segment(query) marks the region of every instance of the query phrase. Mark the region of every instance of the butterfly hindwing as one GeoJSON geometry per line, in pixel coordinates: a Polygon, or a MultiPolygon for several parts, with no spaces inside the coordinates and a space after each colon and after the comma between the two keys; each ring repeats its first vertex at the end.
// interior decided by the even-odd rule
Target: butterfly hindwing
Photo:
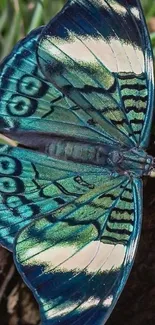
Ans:
{"type": "Polygon", "coordinates": [[[19,230],[31,222],[35,218],[48,213],[74,200],[78,197],[96,186],[102,177],[103,182],[110,173],[102,168],[81,165],[70,162],[63,162],[63,164],[43,154],[20,148],[13,148],[5,145],[0,147],[0,240],[3,245],[11,250],[14,239],[19,230]]]}
{"type": "Polygon", "coordinates": [[[117,300],[123,288],[132,265],[135,250],[140,231],[141,219],[141,202],[139,199],[139,193],[141,190],[141,181],[135,178],[132,182],[125,176],[110,178],[106,183],[100,183],[100,185],[64,207],[59,209],[45,218],[41,218],[32,223],[26,228],[22,230],[16,241],[15,250],[15,257],[18,269],[27,283],[33,291],[36,298],[39,303],[42,317],[42,324],[65,325],[69,324],[84,325],[100,325],[105,323],[117,300]]]}
{"type": "Polygon", "coordinates": [[[117,1],[103,0],[99,1],[93,0],[73,0],[68,2],[64,9],[43,29],[38,47],[38,61],[44,75],[83,110],[91,115],[94,124],[98,124],[115,139],[118,138],[124,145],[131,146],[140,145],[144,147],[148,144],[149,134],[153,111],[153,64],[151,48],[149,37],[140,5],[138,0],[129,1],[125,0],[117,1]]]}

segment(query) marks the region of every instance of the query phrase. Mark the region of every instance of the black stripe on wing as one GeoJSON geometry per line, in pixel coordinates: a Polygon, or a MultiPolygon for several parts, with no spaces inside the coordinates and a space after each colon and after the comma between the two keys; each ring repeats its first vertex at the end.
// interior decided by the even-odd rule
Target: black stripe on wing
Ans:
{"type": "Polygon", "coordinates": [[[139,195],[142,185],[138,178],[131,181],[124,176],[109,179],[106,183],[102,183],[98,188],[90,190],[87,194],[82,196],[67,206],[58,210],[53,214],[34,222],[22,231],[16,240],[15,253],[17,266],[27,283],[32,288],[36,298],[39,302],[42,315],[42,325],[49,325],[52,323],[56,325],[94,325],[105,324],[123,288],[129,274],[133,261],[134,254],[140,230],[141,207],[141,203],[139,195]],[[112,221],[113,216],[117,219],[112,221]],[[122,212],[124,205],[124,216],[122,212]]]}
{"type": "Polygon", "coordinates": [[[127,1],[125,0],[117,1],[102,0],[98,2],[94,0],[87,0],[85,1],[78,0],[69,2],[58,16],[47,25],[43,31],[38,46],[38,61],[45,76],[80,107],[83,112],[90,114],[94,124],[96,123],[114,139],[119,138],[120,142],[128,146],[133,146],[141,144],[144,146],[148,140],[153,108],[152,98],[153,94],[153,77],[152,73],[153,69],[152,58],[148,34],[139,3],[137,0],[127,1]],[[125,88],[125,82],[128,85],[132,78],[135,86],[133,90],[135,97],[132,104],[123,99],[124,93],[131,92],[132,90],[131,86],[125,88]],[[137,125],[134,120],[137,111],[141,111],[139,117],[141,124],[137,125]],[[122,90],[119,88],[123,86],[122,90]],[[132,111],[129,109],[133,107],[132,111]]]}

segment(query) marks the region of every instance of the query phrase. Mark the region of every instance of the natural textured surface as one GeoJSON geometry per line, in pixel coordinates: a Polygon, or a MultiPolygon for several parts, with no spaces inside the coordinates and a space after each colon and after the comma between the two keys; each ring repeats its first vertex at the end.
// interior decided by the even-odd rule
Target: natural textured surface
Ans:
{"type": "Polygon", "coordinates": [[[126,282],[131,268],[141,226],[142,208],[142,183],[139,177],[149,174],[154,166],[153,159],[142,149],[148,146],[153,109],[153,68],[152,55],[148,35],[139,4],[136,0],[132,0],[129,5],[126,0],[104,0],[100,2],[96,0],[70,1],[61,13],[44,28],[38,46],[32,45],[36,30],[19,43],[1,65],[1,125],[0,132],[19,143],[20,148],[9,148],[3,145],[0,151],[1,168],[0,189],[1,193],[0,210],[1,239],[3,244],[7,237],[9,246],[19,225],[24,225],[26,221],[34,220],[26,228],[22,228],[14,243],[14,252],[15,262],[21,275],[33,292],[41,308],[42,324],[102,324],[106,322],[126,282]],[[72,105],[66,109],[53,104],[53,84],[78,106],[72,105]],[[51,85],[47,84],[37,72],[38,66],[51,85]],[[53,211],[57,206],[54,201],[64,204],[53,211]],[[37,62],[33,57],[37,54],[37,62]],[[52,98],[52,104],[47,100],[52,98]]]}
{"type": "MultiPolygon", "coordinates": [[[[147,180],[145,188],[145,203],[144,218],[142,234],[138,251],[134,267],[128,282],[122,295],[111,317],[107,323],[109,325],[133,325],[154,324],[155,312],[155,299],[154,294],[155,290],[154,279],[155,270],[154,245],[155,240],[154,231],[154,215],[155,205],[154,201],[155,195],[154,180],[147,180]]],[[[14,267],[12,261],[11,254],[2,249],[0,250],[0,257],[1,265],[0,263],[1,276],[0,297],[2,296],[0,307],[1,321],[1,325],[34,325],[39,324],[39,318],[36,304],[33,300],[32,295],[22,282],[20,278],[14,270],[14,267]]],[[[153,31],[153,21],[150,21],[150,30],[153,31]]]]}
{"type": "MultiPolygon", "coordinates": [[[[155,317],[155,249],[154,245],[155,241],[155,225],[154,221],[155,199],[155,193],[154,180],[149,179],[146,183],[145,188],[145,198],[144,207],[145,205],[144,213],[142,233],[138,250],[134,266],[126,286],[113,312],[111,317],[107,323],[107,325],[147,325],[153,325],[155,317]]],[[[12,260],[12,254],[7,252],[4,248],[0,248],[0,269],[2,282],[3,280],[6,284],[3,293],[3,297],[0,303],[0,312],[2,317],[1,321],[3,325],[39,325],[39,319],[38,308],[34,300],[32,295],[22,282],[20,277],[16,271],[15,272],[12,260]]],[[[1,283],[0,292],[1,297],[2,285],[1,283]]]]}

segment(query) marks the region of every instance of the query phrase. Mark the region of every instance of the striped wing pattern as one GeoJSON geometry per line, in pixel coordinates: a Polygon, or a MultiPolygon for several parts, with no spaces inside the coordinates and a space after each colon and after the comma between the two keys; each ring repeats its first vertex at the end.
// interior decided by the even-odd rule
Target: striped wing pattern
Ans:
{"type": "Polygon", "coordinates": [[[147,111],[148,93],[147,82],[145,74],[142,74],[142,75],[138,77],[133,74],[127,76],[127,75],[123,73],[118,76],[118,80],[121,93],[121,97],[123,104],[125,108],[126,114],[131,126],[134,131],[134,135],[138,143],[138,145],[141,141],[141,136],[142,128],[145,118],[147,111]]]}
{"type": "MultiPolygon", "coordinates": [[[[55,193],[55,184],[52,188],[53,176],[53,168],[56,175],[55,168],[56,162],[49,158],[46,154],[51,142],[51,137],[60,136],[64,138],[75,137],[79,140],[100,141],[107,143],[113,144],[113,140],[99,128],[91,123],[91,115],[81,112],[75,104],[69,100],[58,90],[47,81],[38,67],[36,56],[36,48],[37,42],[43,27],[40,27],[32,32],[25,38],[16,45],[10,55],[1,63],[0,70],[0,103],[1,107],[0,116],[0,133],[16,141],[21,145],[34,149],[35,153],[30,152],[28,157],[28,150],[14,149],[5,146],[0,148],[0,182],[1,186],[0,191],[0,231],[1,243],[6,247],[11,250],[15,236],[20,229],[39,215],[52,210],[69,201],[76,197],[71,192],[73,189],[70,181],[70,190],[65,199],[56,200],[52,198],[55,193]],[[48,195],[43,194],[42,187],[48,188],[48,195]],[[40,156],[36,151],[41,151],[44,155],[40,156]],[[40,179],[41,185],[36,183],[36,179],[40,179]],[[89,123],[84,122],[88,119],[89,123]]],[[[75,165],[73,175],[72,169],[67,171],[66,178],[70,177],[77,176],[76,168],[80,169],[80,167],[75,165]]],[[[61,169],[61,162],[56,164],[61,169]]],[[[94,172],[98,169],[93,168],[94,172]]],[[[61,171],[59,177],[61,178],[61,171]]]]}
{"type": "Polygon", "coordinates": [[[139,235],[141,219],[141,203],[138,196],[141,189],[141,181],[134,179],[132,184],[126,176],[116,176],[85,194],[71,203],[44,218],[40,218],[23,230],[16,240],[16,256],[17,266],[19,270],[24,276],[29,286],[35,288],[34,294],[39,303],[42,316],[42,325],[53,324],[67,325],[78,324],[96,325],[105,324],[108,316],[114,306],[125,283],[132,265],[134,253],[139,235]]]}
{"type": "Polygon", "coordinates": [[[131,146],[139,145],[146,146],[148,142],[148,136],[150,128],[150,116],[152,115],[153,103],[152,99],[153,89],[153,72],[152,55],[149,40],[139,2],[135,0],[128,1],[124,0],[120,1],[103,0],[99,1],[93,0],[75,0],[70,2],[55,19],[51,21],[43,31],[40,40],[38,48],[38,58],[42,72],[53,83],[64,93],[83,109],[87,112],[91,112],[94,124],[99,123],[105,130],[109,131],[112,137],[116,140],[119,131],[119,140],[122,140],[124,145],[131,146]],[[133,110],[131,114],[127,110],[132,106],[133,110]],[[129,98],[123,98],[126,91],[128,94],[129,98]],[[132,88],[132,98],[130,94],[132,88]]]}
{"type": "Polygon", "coordinates": [[[15,147],[0,144],[0,240],[3,245],[14,252],[14,258],[18,269],[25,281],[32,290],[40,306],[42,325],[101,325],[105,324],[124,286],[132,266],[141,226],[142,206],[142,182],[137,175],[143,174],[144,163],[147,159],[142,149],[148,144],[153,111],[153,66],[150,42],[139,0],[69,0],[61,12],[47,25],[33,31],[15,46],[11,53],[0,65],[0,133],[14,141],[15,147]],[[103,156],[107,154],[106,147],[121,149],[124,154],[124,167],[130,170],[135,169],[130,177],[122,168],[122,175],[114,166],[107,168],[107,157],[104,164],[98,163],[94,146],[106,149],[103,156]],[[87,151],[83,151],[84,146],[89,147],[87,151]],[[62,159],[71,156],[76,159],[62,159]],[[134,156],[134,146],[137,150],[134,156]],[[77,152],[82,158],[78,159],[77,152]]]}
{"type": "MultiPolygon", "coordinates": [[[[40,27],[29,34],[15,46],[10,55],[1,63],[0,70],[0,103],[1,107],[0,116],[0,133],[10,137],[20,143],[35,149],[45,151],[45,147],[51,142],[51,137],[56,135],[63,137],[75,137],[82,140],[97,141],[104,141],[104,143],[113,144],[111,136],[105,132],[101,126],[93,124],[91,114],[84,112],[79,108],[72,101],[68,99],[44,77],[38,66],[36,54],[36,46],[43,27],[40,27]]],[[[118,144],[118,139],[115,143],[118,144]]]]}
{"type": "Polygon", "coordinates": [[[109,172],[101,168],[88,166],[86,167],[79,164],[67,163],[69,162],[59,163],[55,160],[43,154],[19,148],[13,148],[5,145],[0,147],[0,242],[10,250],[12,250],[13,242],[16,235],[19,231],[21,229],[39,216],[44,215],[74,200],[82,194],[97,186],[102,179],[104,182],[109,172]]]}

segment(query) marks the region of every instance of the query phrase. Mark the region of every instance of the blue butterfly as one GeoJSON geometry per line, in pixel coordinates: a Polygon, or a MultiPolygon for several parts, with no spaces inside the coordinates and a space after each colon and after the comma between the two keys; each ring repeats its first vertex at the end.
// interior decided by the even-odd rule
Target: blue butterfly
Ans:
{"type": "Polygon", "coordinates": [[[0,65],[0,89],[1,95],[0,132],[9,143],[0,145],[0,237],[2,245],[13,251],[15,262],[20,273],[27,284],[32,290],[39,304],[43,325],[98,325],[105,324],[117,301],[129,275],[132,266],[141,228],[142,210],[142,175],[154,176],[154,159],[146,153],[145,149],[148,145],[152,120],[154,100],[154,82],[152,52],[148,33],[139,0],[70,0],[59,14],[45,26],[38,28],[17,44],[11,53],[0,65]]]}

